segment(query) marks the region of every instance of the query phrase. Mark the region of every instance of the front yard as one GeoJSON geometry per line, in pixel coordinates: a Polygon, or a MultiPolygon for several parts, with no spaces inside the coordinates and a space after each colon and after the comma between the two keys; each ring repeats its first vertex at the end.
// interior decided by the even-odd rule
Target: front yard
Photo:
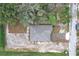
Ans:
{"type": "Polygon", "coordinates": [[[0,51],[0,56],[65,56],[67,55],[63,52],[61,53],[49,52],[41,53],[43,52],[23,52],[11,51],[0,51]]]}

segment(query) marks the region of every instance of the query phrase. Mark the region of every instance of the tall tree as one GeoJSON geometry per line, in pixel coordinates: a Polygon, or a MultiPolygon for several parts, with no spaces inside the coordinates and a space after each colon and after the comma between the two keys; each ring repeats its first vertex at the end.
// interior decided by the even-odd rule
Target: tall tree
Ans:
{"type": "Polygon", "coordinates": [[[17,16],[17,4],[13,4],[1,3],[0,6],[0,24],[14,24],[16,22],[17,16]]]}

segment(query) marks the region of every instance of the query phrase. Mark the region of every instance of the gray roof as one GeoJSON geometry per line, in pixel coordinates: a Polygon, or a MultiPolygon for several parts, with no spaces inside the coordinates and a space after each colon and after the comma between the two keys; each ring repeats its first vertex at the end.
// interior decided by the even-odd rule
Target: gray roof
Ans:
{"type": "Polygon", "coordinates": [[[50,37],[52,29],[52,25],[31,25],[30,28],[30,40],[33,41],[50,41],[51,39],[51,37],[50,37]]]}

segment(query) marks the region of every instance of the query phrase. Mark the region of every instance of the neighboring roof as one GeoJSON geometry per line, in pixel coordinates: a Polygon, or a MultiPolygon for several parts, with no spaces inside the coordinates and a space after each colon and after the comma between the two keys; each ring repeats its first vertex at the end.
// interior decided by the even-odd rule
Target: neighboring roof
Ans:
{"type": "Polygon", "coordinates": [[[9,33],[23,33],[27,32],[27,28],[23,26],[24,25],[17,23],[19,24],[13,25],[8,25],[9,33]]]}
{"type": "Polygon", "coordinates": [[[67,33],[53,33],[52,35],[52,39],[50,39],[54,42],[68,42],[68,37],[65,36],[69,36],[65,34],[67,33]]]}
{"type": "Polygon", "coordinates": [[[30,25],[30,41],[51,41],[51,37],[49,36],[51,36],[52,26],[50,25],[30,25]]]}

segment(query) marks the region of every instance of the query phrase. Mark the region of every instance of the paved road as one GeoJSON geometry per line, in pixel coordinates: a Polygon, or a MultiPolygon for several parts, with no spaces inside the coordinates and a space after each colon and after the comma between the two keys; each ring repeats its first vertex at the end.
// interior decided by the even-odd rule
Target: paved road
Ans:
{"type": "Polygon", "coordinates": [[[76,27],[77,15],[77,4],[73,3],[71,7],[72,10],[71,14],[72,16],[72,20],[70,26],[70,34],[69,47],[69,55],[71,56],[75,56],[76,54],[76,45],[77,37],[76,33],[76,29],[75,25],[76,27]]]}

